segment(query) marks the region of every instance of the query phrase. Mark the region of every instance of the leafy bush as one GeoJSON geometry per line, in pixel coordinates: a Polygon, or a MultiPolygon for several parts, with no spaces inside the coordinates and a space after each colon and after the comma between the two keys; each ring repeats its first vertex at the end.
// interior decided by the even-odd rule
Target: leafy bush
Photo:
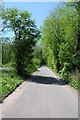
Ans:
{"type": "Polygon", "coordinates": [[[41,63],[40,59],[35,57],[33,59],[33,67],[34,65],[35,69],[38,69],[40,67],[41,63]]]}
{"type": "Polygon", "coordinates": [[[76,89],[80,89],[79,88],[78,76],[75,76],[74,80],[70,80],[69,84],[76,89]]]}
{"type": "Polygon", "coordinates": [[[64,66],[61,71],[58,72],[60,73],[62,78],[67,82],[69,82],[71,78],[70,79],[70,74],[68,69],[69,69],[70,64],[68,63],[64,63],[64,66]]]}

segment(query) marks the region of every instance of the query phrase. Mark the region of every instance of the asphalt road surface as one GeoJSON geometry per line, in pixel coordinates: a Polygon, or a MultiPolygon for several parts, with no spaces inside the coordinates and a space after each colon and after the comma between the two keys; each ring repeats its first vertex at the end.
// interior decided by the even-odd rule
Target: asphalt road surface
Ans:
{"type": "Polygon", "coordinates": [[[55,74],[55,73],[51,71],[48,67],[44,66],[42,66],[35,72],[30,80],[31,81],[26,81],[22,83],[20,87],[15,90],[9,97],[5,99],[3,104],[2,107],[2,114],[3,118],[78,118],[78,98],[77,91],[73,89],[59,80],[59,79],[55,74]]]}

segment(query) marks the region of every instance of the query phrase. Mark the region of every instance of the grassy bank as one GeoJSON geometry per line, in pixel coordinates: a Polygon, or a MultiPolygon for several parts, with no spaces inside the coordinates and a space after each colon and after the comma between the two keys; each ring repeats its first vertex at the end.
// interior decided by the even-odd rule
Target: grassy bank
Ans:
{"type": "Polygon", "coordinates": [[[15,90],[15,89],[19,84],[23,82],[23,80],[27,79],[26,78],[31,76],[40,66],[41,65],[37,65],[31,68],[30,66],[28,70],[29,71],[29,75],[27,77],[27,75],[23,77],[19,76],[16,71],[15,69],[16,68],[12,66],[12,63],[11,66],[8,62],[8,64],[3,65],[3,69],[1,70],[0,77],[0,101],[4,100],[11,92],[15,90]]]}
{"type": "Polygon", "coordinates": [[[79,83],[80,77],[80,73],[77,71],[70,73],[66,73],[66,72],[62,74],[63,73],[58,72],[57,74],[51,67],[49,67],[52,71],[56,73],[56,75],[57,75],[65,82],[69,85],[77,90],[80,90],[80,81],[79,83]]]}
{"type": "Polygon", "coordinates": [[[16,86],[18,86],[23,80],[23,78],[19,76],[14,72],[16,71],[2,71],[2,78],[1,76],[0,81],[2,85],[0,88],[0,100],[2,100],[16,88],[16,86]]]}

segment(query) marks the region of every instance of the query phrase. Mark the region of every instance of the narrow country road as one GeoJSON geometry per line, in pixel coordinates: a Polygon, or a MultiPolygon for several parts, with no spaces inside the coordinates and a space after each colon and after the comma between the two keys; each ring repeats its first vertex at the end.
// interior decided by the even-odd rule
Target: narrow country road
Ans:
{"type": "Polygon", "coordinates": [[[47,67],[46,66],[42,66],[34,73],[30,81],[26,81],[22,83],[20,87],[16,89],[16,91],[7,98],[5,99],[3,104],[2,107],[2,111],[3,118],[78,118],[78,98],[77,91],[73,89],[67,85],[61,82],[57,76],[47,67]]]}

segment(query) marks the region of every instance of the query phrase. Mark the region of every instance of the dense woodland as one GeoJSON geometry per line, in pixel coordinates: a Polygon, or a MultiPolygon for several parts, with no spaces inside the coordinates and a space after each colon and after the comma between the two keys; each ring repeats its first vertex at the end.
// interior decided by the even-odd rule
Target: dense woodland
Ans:
{"type": "MultiPolygon", "coordinates": [[[[10,8],[2,11],[3,27],[2,32],[4,32],[7,30],[13,31],[15,35],[13,38],[8,38],[2,37],[2,65],[5,66],[14,68],[14,72],[13,73],[9,73],[10,79],[7,75],[7,78],[10,84],[6,82],[6,75],[3,74],[2,85],[4,85],[7,89],[6,93],[7,92],[14,88],[14,84],[11,88],[12,82],[9,80],[13,79],[13,83],[16,85],[18,82],[15,83],[15,75],[23,77],[24,79],[28,76],[32,75],[32,73],[42,65],[45,64],[51,69],[56,72],[59,73],[62,78],[69,84],[77,89],[79,88],[78,81],[78,79],[80,71],[80,25],[80,10],[79,3],[75,2],[76,3],[61,3],[56,7],[58,8],[53,9],[50,13],[46,18],[43,24],[43,26],[41,26],[41,30],[38,30],[34,20],[31,19],[31,14],[26,11],[21,11],[15,8],[10,8]]],[[[3,87],[3,93],[5,94],[4,89],[3,87]]]]}

